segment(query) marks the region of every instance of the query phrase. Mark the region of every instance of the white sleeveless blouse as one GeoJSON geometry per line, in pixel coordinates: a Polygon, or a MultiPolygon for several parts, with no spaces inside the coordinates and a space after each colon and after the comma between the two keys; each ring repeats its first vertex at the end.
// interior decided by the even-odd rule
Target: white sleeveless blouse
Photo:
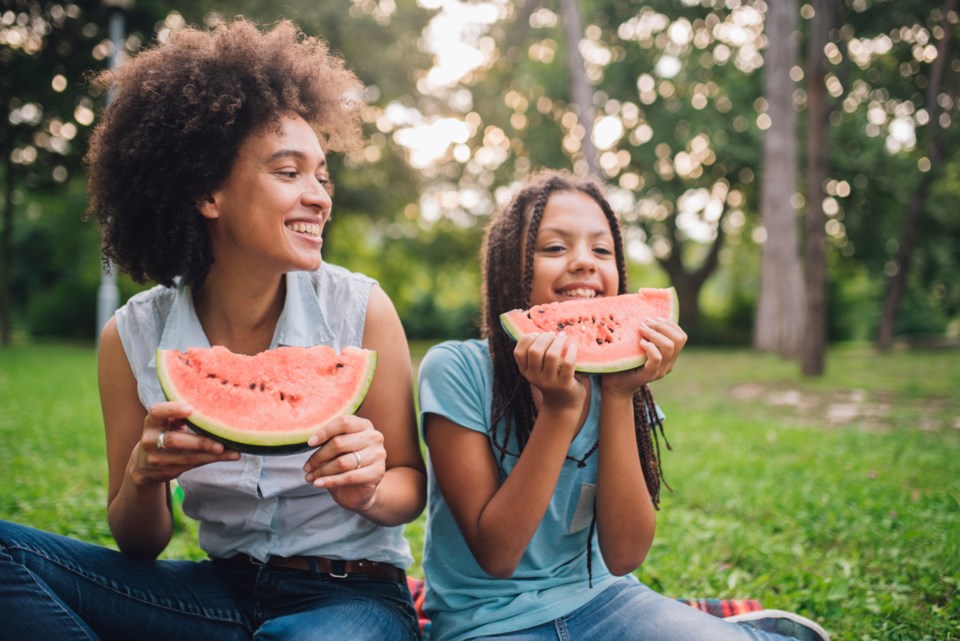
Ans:
{"type": "MultiPolygon", "coordinates": [[[[212,557],[228,557],[242,553],[263,561],[270,556],[312,555],[345,560],[364,558],[406,568],[414,561],[401,526],[383,527],[337,505],[326,490],[318,489],[305,481],[302,467],[311,452],[278,456],[242,454],[240,460],[208,464],[183,473],[178,480],[184,492],[184,512],[199,523],[199,546],[212,557]]],[[[368,299],[374,280],[334,265],[324,264],[317,272],[288,272],[285,304],[270,347],[328,345],[340,350],[347,345],[361,346],[368,299]]],[[[156,374],[155,353],[156,349],[186,349],[192,347],[211,347],[194,309],[190,289],[182,284],[176,288],[158,286],[132,297],[116,314],[119,335],[138,385],[139,398],[146,409],[165,399],[156,374]]]]}

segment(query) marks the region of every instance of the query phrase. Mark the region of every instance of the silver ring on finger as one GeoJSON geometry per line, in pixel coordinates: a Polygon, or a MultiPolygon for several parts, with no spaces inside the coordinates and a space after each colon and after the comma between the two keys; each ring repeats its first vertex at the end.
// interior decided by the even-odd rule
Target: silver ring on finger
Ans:
{"type": "Polygon", "coordinates": [[[358,451],[354,451],[352,452],[356,458],[356,465],[355,469],[359,469],[361,467],[362,461],[360,453],[358,451]]]}
{"type": "Polygon", "coordinates": [[[156,446],[158,450],[164,450],[165,448],[164,440],[166,432],[161,432],[158,437],[156,442],[156,446]]]}

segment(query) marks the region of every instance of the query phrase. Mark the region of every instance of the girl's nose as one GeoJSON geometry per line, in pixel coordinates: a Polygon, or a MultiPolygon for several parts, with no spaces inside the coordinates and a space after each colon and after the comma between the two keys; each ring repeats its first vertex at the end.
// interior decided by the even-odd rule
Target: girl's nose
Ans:
{"type": "Polygon", "coordinates": [[[577,246],[572,253],[569,265],[569,270],[575,272],[583,271],[594,272],[597,267],[596,258],[590,247],[582,246],[577,246]]]}

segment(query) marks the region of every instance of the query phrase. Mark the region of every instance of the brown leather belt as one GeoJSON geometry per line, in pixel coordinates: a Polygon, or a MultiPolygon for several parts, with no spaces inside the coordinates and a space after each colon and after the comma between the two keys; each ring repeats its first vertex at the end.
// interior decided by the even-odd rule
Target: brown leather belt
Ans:
{"type": "Polygon", "coordinates": [[[284,557],[274,556],[269,557],[265,563],[247,555],[241,554],[226,558],[213,558],[214,562],[232,565],[245,564],[273,568],[292,569],[329,575],[334,578],[345,578],[351,575],[362,575],[372,578],[389,580],[405,584],[406,576],[404,571],[390,564],[363,559],[357,560],[338,560],[321,557],[303,556],[284,557]]]}

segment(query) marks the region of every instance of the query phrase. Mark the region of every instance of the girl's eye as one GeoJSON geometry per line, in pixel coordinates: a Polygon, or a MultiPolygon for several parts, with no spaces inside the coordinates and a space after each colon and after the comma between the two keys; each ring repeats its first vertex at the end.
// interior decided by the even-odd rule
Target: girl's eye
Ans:
{"type": "Polygon", "coordinates": [[[561,245],[551,245],[545,247],[540,250],[546,253],[558,253],[564,251],[564,247],[561,245]]]}
{"type": "Polygon", "coordinates": [[[609,249],[605,247],[598,247],[594,249],[595,253],[605,256],[607,256],[612,255],[612,251],[609,249]]]}
{"type": "Polygon", "coordinates": [[[276,174],[285,178],[292,179],[296,178],[298,175],[296,171],[277,171],[276,174]]]}

